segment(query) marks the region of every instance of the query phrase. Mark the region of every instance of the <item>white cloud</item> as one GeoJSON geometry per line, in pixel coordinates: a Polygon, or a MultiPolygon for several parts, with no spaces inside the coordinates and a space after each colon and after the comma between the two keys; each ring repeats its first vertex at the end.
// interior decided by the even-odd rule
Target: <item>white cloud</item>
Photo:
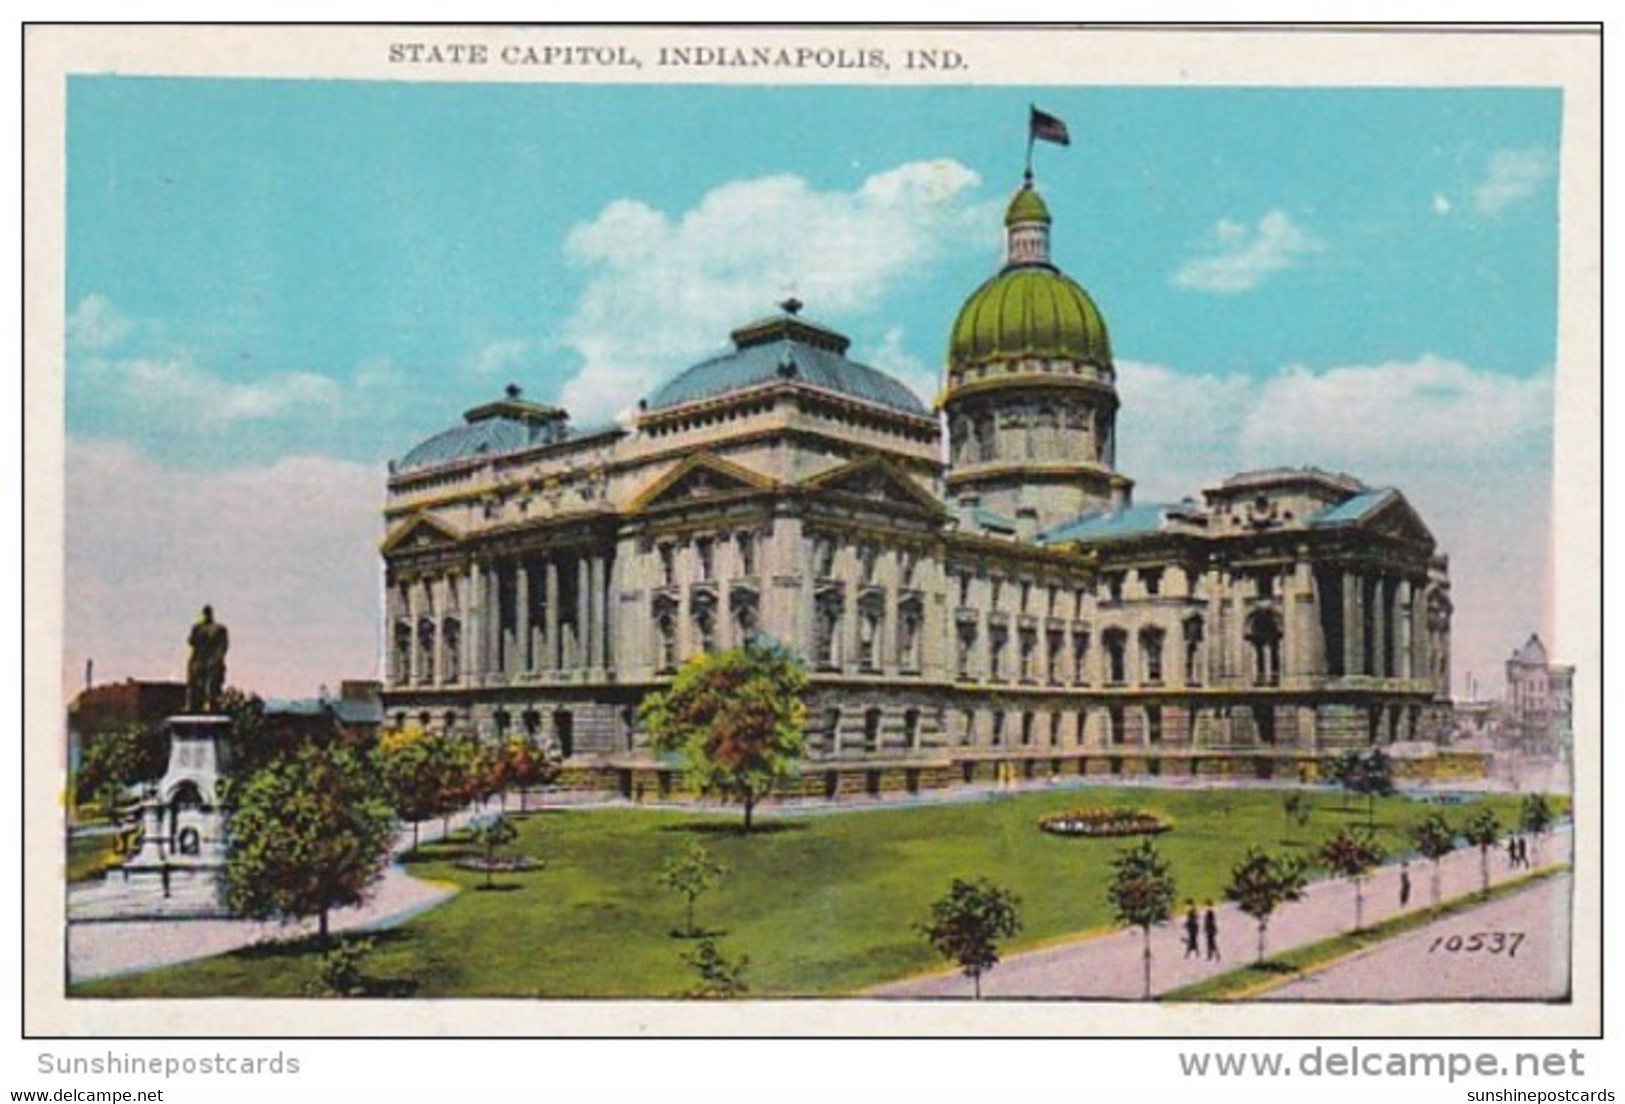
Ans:
{"type": "Polygon", "coordinates": [[[1492,155],[1486,179],[1474,188],[1473,199],[1475,209],[1484,214],[1497,214],[1518,201],[1533,196],[1543,183],[1554,175],[1556,167],[1548,151],[1536,148],[1498,150],[1492,155]]]}
{"type": "Polygon", "coordinates": [[[969,199],[980,179],[970,170],[951,159],[906,164],[872,176],[851,192],[820,191],[799,177],[783,175],[726,183],[709,192],[691,209],[674,216],[634,199],[619,199],[569,233],[565,256],[590,276],[561,339],[583,359],[583,369],[563,388],[562,402],[578,420],[589,421],[624,410],[675,370],[720,347],[732,326],[771,313],[776,300],[792,293],[806,302],[808,317],[828,321],[873,310],[884,297],[930,266],[946,250],[985,234],[987,211],[969,199]]]}
{"type": "Polygon", "coordinates": [[[294,413],[317,411],[332,414],[338,410],[343,389],[331,378],[310,372],[277,372],[249,381],[228,381],[199,366],[188,353],[163,356],[88,360],[84,366],[88,385],[109,388],[112,397],[148,423],[199,425],[210,428],[224,428],[239,422],[272,420],[294,413]]]}
{"type": "Polygon", "coordinates": [[[476,375],[485,376],[495,375],[509,368],[519,366],[530,349],[529,342],[522,339],[502,339],[486,343],[469,361],[469,370],[476,375]]]}
{"type": "Polygon", "coordinates": [[[66,318],[66,338],[68,350],[76,352],[93,353],[106,351],[125,339],[133,329],[133,323],[116,308],[107,297],[100,294],[91,294],[83,297],[66,318]]]}
{"type": "Polygon", "coordinates": [[[1456,361],[1428,355],[1413,361],[1335,367],[1318,372],[1294,364],[1265,383],[1241,433],[1244,456],[1251,463],[1282,454],[1327,466],[1362,464],[1402,472],[1424,466],[1444,466],[1453,471],[1503,456],[1509,446],[1549,437],[1553,402],[1549,375],[1517,378],[1479,371],[1456,361]]]}
{"type": "Polygon", "coordinates": [[[1441,215],[1447,215],[1452,211],[1453,207],[1452,203],[1446,195],[1440,193],[1434,195],[1431,204],[1435,213],[1441,215]]]}
{"type": "Polygon", "coordinates": [[[1223,376],[1186,374],[1161,365],[1129,361],[1118,361],[1118,388],[1122,403],[1117,429],[1119,471],[1139,481],[1134,494],[1141,501],[1170,501],[1188,496],[1200,499],[1200,490],[1233,473],[1239,465],[1238,439],[1256,388],[1251,378],[1239,375],[1223,376]]]}
{"type": "Polygon", "coordinates": [[[1173,274],[1172,284],[1185,289],[1222,294],[1237,294],[1255,289],[1271,274],[1290,267],[1303,255],[1323,248],[1321,243],[1282,210],[1272,210],[1263,216],[1254,228],[1226,218],[1215,225],[1205,254],[1187,261],[1173,274]]]}
{"type": "Polygon", "coordinates": [[[308,695],[345,677],[373,677],[377,649],[379,508],[386,478],[381,467],[313,457],[288,457],[268,466],[221,471],[191,471],[163,466],[126,444],[69,439],[66,458],[64,683],[77,686],[87,658],[94,658],[97,680],[184,677],[186,630],[204,602],[212,603],[233,634],[228,680],[272,696],[308,695]]]}

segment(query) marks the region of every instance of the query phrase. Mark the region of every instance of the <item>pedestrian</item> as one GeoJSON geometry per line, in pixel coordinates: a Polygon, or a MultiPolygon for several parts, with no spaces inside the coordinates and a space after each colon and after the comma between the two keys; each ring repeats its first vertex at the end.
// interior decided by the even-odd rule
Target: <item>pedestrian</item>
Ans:
{"type": "Polygon", "coordinates": [[[1412,888],[1408,862],[1402,864],[1399,888],[1399,907],[1403,909],[1408,906],[1412,888]]]}
{"type": "Polygon", "coordinates": [[[1200,924],[1198,913],[1194,900],[1187,900],[1188,908],[1184,921],[1184,949],[1186,958],[1193,957],[1199,954],[1200,924]]]}
{"type": "Polygon", "coordinates": [[[1516,837],[1518,866],[1527,869],[1531,866],[1528,855],[1528,842],[1526,837],[1520,835],[1516,837]]]}
{"type": "Polygon", "coordinates": [[[1208,901],[1203,919],[1203,928],[1206,944],[1206,960],[1211,961],[1218,961],[1221,957],[1218,944],[1218,925],[1215,912],[1211,901],[1208,901]]]}
{"type": "Polygon", "coordinates": [[[1517,835],[1510,835],[1507,843],[1508,861],[1509,869],[1516,869],[1518,865],[1517,835]]]}

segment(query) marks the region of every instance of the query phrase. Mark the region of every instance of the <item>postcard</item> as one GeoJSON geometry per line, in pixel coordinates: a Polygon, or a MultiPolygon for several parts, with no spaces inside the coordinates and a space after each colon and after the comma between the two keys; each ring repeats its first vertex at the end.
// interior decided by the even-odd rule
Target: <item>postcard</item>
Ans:
{"type": "Polygon", "coordinates": [[[1600,49],[1595,33],[1503,29],[373,26],[30,27],[26,60],[28,614],[25,1028],[30,1035],[1583,1035],[1600,1031],[1600,49]]]}

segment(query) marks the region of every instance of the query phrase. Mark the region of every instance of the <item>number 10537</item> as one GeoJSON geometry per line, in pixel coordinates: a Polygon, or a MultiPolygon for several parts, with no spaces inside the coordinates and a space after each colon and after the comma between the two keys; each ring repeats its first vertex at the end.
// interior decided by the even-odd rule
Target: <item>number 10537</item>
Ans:
{"type": "Polygon", "coordinates": [[[1526,934],[1522,932],[1492,931],[1463,934],[1442,935],[1435,938],[1429,948],[1429,953],[1470,953],[1504,954],[1514,958],[1526,934]]]}

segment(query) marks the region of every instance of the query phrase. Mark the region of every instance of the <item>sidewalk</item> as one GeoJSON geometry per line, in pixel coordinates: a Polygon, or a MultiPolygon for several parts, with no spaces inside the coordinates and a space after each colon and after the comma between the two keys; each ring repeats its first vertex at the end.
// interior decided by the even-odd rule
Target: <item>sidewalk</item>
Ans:
{"type": "MultiPolygon", "coordinates": [[[[984,998],[1083,998],[1137,1000],[1143,997],[1143,938],[1138,928],[1073,941],[1007,957],[980,980],[984,998]]],[[[1165,993],[1255,961],[1258,925],[1231,903],[1215,904],[1222,960],[1210,962],[1201,957],[1184,958],[1181,925],[1183,909],[1166,926],[1152,929],[1152,993],[1165,993]]],[[[1313,882],[1302,900],[1282,906],[1271,918],[1267,931],[1266,956],[1348,932],[1354,926],[1355,896],[1352,884],[1339,880],[1313,882]]],[[[1400,865],[1385,866],[1364,884],[1364,923],[1370,924],[1432,904],[1430,861],[1411,859],[1412,893],[1406,910],[1399,908],[1400,865]]],[[[913,998],[971,998],[971,981],[957,972],[944,971],[867,990],[865,996],[913,998]]],[[[1472,847],[1454,852],[1441,863],[1441,902],[1477,892],[1481,884],[1479,851],[1472,847]]],[[[1540,847],[1540,867],[1570,860],[1573,829],[1566,824],[1546,837],[1540,847]]],[[[1490,854],[1491,885],[1527,871],[1509,872],[1504,846],[1490,854]]]]}

